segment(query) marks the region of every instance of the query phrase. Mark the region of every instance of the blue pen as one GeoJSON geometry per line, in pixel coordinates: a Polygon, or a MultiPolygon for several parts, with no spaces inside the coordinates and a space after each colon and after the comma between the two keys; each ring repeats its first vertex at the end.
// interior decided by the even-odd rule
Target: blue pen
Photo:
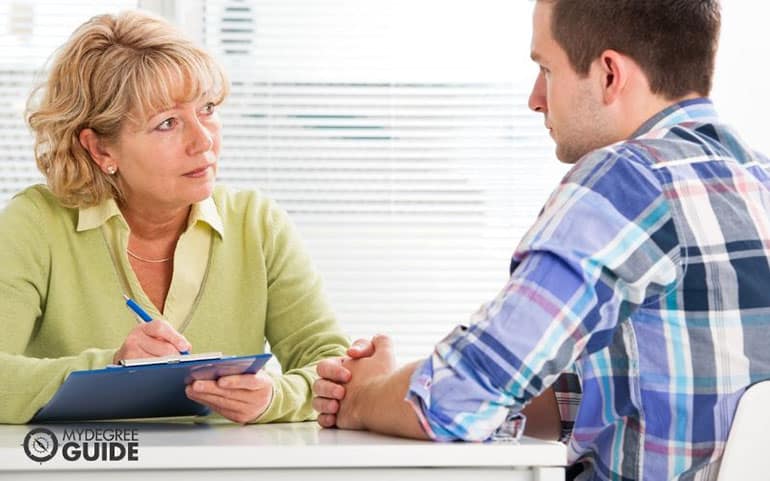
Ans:
{"type": "MultiPolygon", "coordinates": [[[[150,322],[154,319],[143,309],[132,299],[127,296],[128,295],[122,294],[126,301],[126,305],[134,312],[145,322],[150,322]]],[[[188,355],[190,353],[187,351],[181,351],[180,354],[184,355],[188,355]]]]}

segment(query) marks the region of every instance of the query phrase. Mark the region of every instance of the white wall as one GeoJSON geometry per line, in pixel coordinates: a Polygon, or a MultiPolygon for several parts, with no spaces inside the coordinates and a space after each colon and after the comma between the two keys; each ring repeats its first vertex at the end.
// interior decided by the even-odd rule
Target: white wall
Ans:
{"type": "Polygon", "coordinates": [[[765,36],[768,30],[767,19],[770,14],[770,3],[750,0],[723,0],[723,24],[720,48],[717,59],[717,69],[712,97],[721,116],[737,128],[741,135],[756,149],[770,156],[770,134],[765,117],[770,109],[770,44],[765,36]]]}

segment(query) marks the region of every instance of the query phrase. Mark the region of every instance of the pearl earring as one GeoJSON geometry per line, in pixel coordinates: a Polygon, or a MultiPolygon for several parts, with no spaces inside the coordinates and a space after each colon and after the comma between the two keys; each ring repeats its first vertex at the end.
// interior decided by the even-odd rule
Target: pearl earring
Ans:
{"type": "Polygon", "coordinates": [[[114,165],[110,165],[106,168],[109,175],[114,175],[116,171],[116,169],[114,165]]]}

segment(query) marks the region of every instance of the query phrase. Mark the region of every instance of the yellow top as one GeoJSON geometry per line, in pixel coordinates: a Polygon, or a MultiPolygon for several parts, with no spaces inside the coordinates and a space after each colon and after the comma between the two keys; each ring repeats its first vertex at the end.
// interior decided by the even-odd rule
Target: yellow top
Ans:
{"type": "MultiPolygon", "coordinates": [[[[188,227],[177,245],[171,293],[165,315],[192,344],[192,352],[222,352],[233,356],[264,352],[267,343],[281,366],[281,373],[266,372],[274,379],[273,400],[256,422],[313,420],[311,386],[317,377],[314,366],[321,359],[343,355],[348,344],[322,291],[322,284],[287,214],[269,200],[255,191],[231,192],[217,185],[210,202],[202,202],[192,212],[188,227]]],[[[129,229],[114,202],[84,212],[62,206],[45,186],[33,186],[16,195],[0,213],[0,355],[0,423],[25,423],[50,399],[71,371],[106,367],[137,321],[133,312],[127,308],[121,294],[130,293],[154,315],[158,315],[140,289],[125,252],[129,229]]]]}
{"type": "Polygon", "coordinates": [[[168,292],[163,312],[159,311],[144,292],[130,265],[126,252],[130,229],[114,199],[106,200],[97,206],[79,209],[77,233],[101,227],[121,284],[125,292],[144,308],[154,318],[164,318],[178,330],[191,313],[196,298],[201,288],[209,258],[213,234],[225,237],[221,219],[212,198],[207,199],[192,205],[186,229],[179,238],[174,254],[172,282],[168,292]],[[106,222],[114,216],[118,217],[118,222],[106,222]]]}

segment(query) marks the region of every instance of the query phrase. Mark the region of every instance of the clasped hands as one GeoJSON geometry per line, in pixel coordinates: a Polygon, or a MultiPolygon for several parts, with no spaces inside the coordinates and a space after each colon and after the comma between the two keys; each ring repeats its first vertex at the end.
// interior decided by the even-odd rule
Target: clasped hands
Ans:
{"type": "Polygon", "coordinates": [[[359,339],[347,350],[347,357],[322,360],[317,365],[316,370],[320,377],[313,384],[314,397],[312,403],[314,409],[319,412],[318,423],[324,427],[337,427],[345,429],[367,429],[366,420],[363,410],[367,403],[366,396],[368,391],[397,369],[391,339],[383,335],[375,335],[371,341],[359,339]]]}
{"type": "MultiPolygon", "coordinates": [[[[188,398],[206,406],[225,417],[237,423],[244,424],[254,420],[266,410],[272,400],[273,392],[273,379],[261,370],[257,374],[245,374],[224,376],[216,380],[198,380],[186,386],[185,392],[188,398]]],[[[164,319],[156,319],[151,322],[139,324],[134,327],[114,356],[112,361],[117,364],[120,360],[175,355],[191,349],[191,344],[164,319]]]]}

